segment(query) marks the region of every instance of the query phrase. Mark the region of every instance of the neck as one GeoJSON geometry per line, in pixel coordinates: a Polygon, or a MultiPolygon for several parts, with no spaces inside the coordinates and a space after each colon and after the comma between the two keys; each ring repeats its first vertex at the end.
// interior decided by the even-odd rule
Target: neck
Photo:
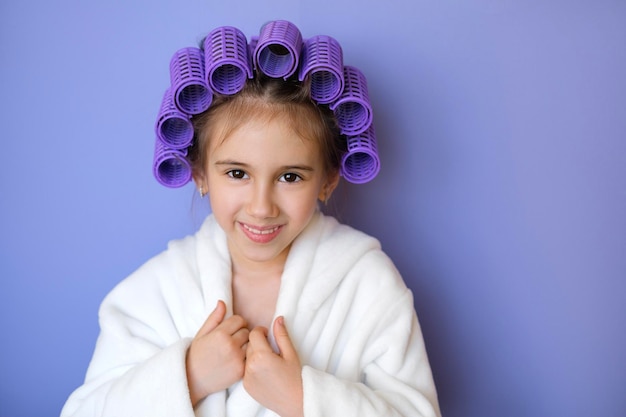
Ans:
{"type": "Polygon", "coordinates": [[[262,280],[271,277],[280,277],[282,275],[289,250],[287,247],[283,252],[273,259],[265,261],[255,261],[241,257],[235,252],[231,250],[231,256],[232,272],[234,276],[259,279],[262,280]]]}

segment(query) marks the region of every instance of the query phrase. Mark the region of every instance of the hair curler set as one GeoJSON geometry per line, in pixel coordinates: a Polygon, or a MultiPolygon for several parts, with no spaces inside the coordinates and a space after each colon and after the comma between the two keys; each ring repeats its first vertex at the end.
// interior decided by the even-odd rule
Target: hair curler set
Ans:
{"type": "Polygon", "coordinates": [[[241,91],[249,79],[259,72],[269,77],[288,79],[295,76],[302,82],[309,76],[311,84],[311,98],[320,105],[327,105],[334,113],[341,131],[347,141],[347,151],[342,160],[341,174],[348,181],[359,184],[372,180],[381,170],[366,79],[362,72],[351,66],[344,66],[342,47],[333,37],[320,35],[303,40],[300,30],[291,22],[279,20],[270,22],[262,27],[258,36],[252,37],[249,42],[244,34],[237,28],[226,26],[215,28],[205,38],[201,48],[193,47],[182,48],[173,55],[170,62],[170,85],[164,94],[155,125],[156,139],[153,169],[155,178],[163,185],[169,187],[180,187],[191,181],[191,167],[187,157],[187,149],[194,141],[194,129],[190,118],[205,111],[210,107],[214,94],[233,95],[241,91]]]}

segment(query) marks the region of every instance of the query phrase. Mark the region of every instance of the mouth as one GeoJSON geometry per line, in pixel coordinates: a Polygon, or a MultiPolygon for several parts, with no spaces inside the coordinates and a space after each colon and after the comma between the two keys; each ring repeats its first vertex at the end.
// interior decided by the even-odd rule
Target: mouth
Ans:
{"type": "Polygon", "coordinates": [[[240,222],[241,228],[246,236],[251,240],[257,243],[268,243],[274,239],[279,233],[283,226],[257,227],[240,222]]]}
{"type": "Polygon", "coordinates": [[[281,226],[276,226],[269,228],[256,228],[252,226],[246,224],[242,224],[243,227],[248,231],[255,234],[261,235],[265,235],[273,233],[278,230],[281,226]]]}

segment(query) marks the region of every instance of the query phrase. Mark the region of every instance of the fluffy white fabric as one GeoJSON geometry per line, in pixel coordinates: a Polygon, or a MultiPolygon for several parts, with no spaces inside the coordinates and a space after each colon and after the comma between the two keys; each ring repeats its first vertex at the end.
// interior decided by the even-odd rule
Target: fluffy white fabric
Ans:
{"type": "MultiPolygon", "coordinates": [[[[274,317],[282,315],[303,365],[304,413],[305,417],[352,416],[440,416],[437,397],[420,329],[414,309],[412,295],[389,258],[383,253],[377,240],[338,222],[318,212],[305,230],[293,244],[284,271],[274,317]]],[[[231,308],[231,267],[225,234],[210,215],[195,235],[170,243],[168,249],[149,261],[115,288],[103,301],[100,311],[101,332],[83,385],[71,394],[60,416],[154,417],[235,416],[276,416],[249,396],[240,381],[225,391],[209,396],[193,410],[190,402],[185,369],[185,355],[192,338],[221,298],[231,308]]]]}

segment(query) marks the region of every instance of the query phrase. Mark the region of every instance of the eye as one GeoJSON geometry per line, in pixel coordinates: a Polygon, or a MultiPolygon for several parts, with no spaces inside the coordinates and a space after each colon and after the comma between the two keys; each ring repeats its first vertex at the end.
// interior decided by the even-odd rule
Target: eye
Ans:
{"type": "Polygon", "coordinates": [[[301,181],[303,179],[298,174],[292,173],[285,173],[280,177],[279,181],[284,182],[292,183],[301,181]]]}
{"type": "Polygon", "coordinates": [[[247,178],[247,175],[244,170],[235,169],[227,172],[227,175],[232,178],[237,179],[243,179],[247,178]]]}

